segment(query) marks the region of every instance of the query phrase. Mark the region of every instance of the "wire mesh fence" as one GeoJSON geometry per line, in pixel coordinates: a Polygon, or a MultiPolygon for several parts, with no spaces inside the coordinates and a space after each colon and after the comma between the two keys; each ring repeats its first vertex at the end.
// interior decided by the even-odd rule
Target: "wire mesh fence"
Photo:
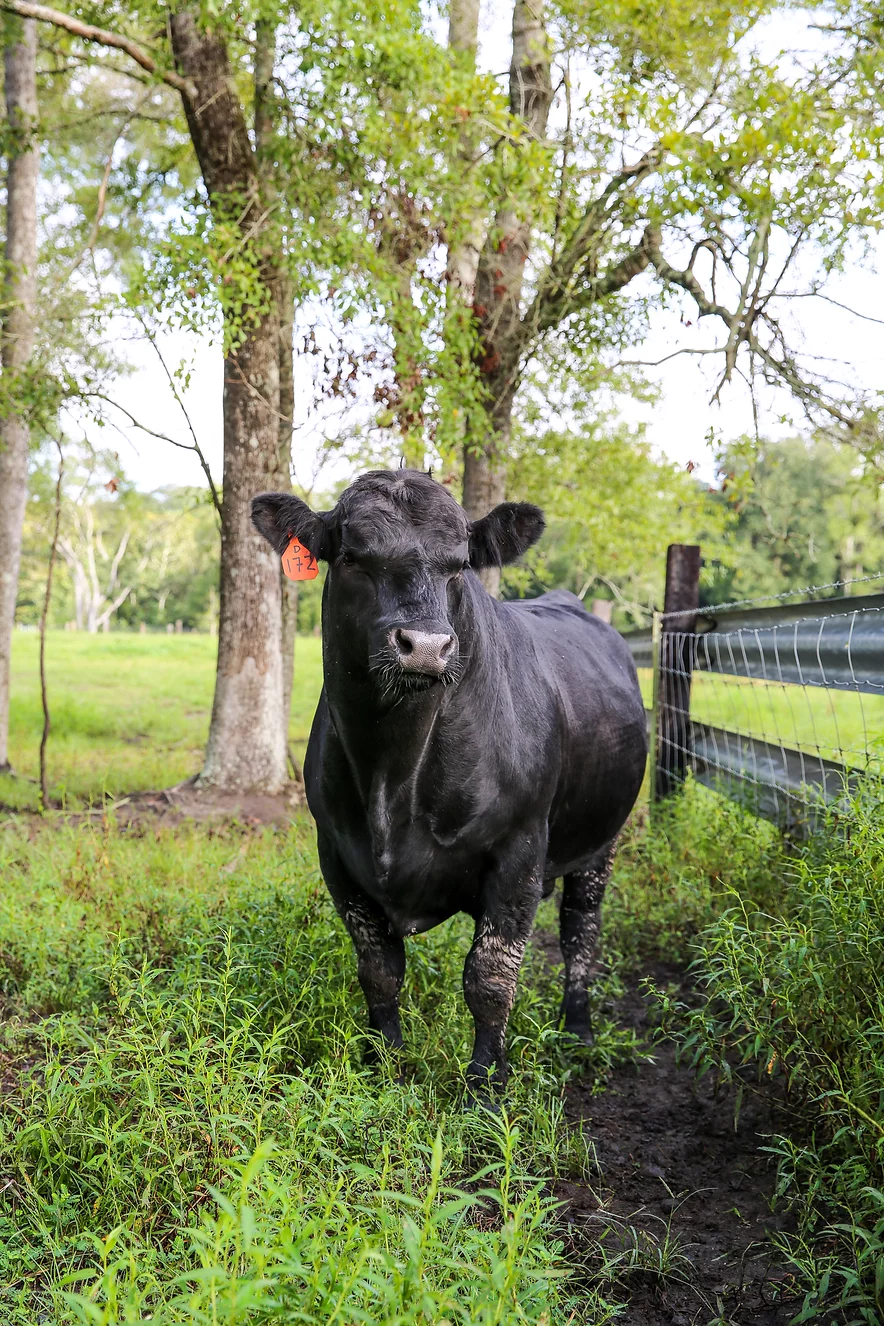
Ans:
{"type": "Polygon", "coordinates": [[[884,592],[790,602],[760,602],[655,615],[653,629],[627,634],[650,707],[655,796],[667,796],[691,775],[796,834],[811,829],[822,811],[846,810],[858,794],[884,776],[884,592]]]}

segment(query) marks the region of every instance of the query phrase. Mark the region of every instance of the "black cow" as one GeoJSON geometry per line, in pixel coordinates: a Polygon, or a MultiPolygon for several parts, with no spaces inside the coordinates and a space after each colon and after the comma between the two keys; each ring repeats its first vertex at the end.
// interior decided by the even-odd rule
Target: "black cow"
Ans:
{"type": "Polygon", "coordinates": [[[475,938],[464,967],[464,993],[475,1022],[475,1043],[467,1080],[471,1094],[506,1078],[505,1031],[521,963],[539,901],[564,876],[560,940],[565,962],[564,1028],[589,1042],[588,981],[615,838],[635,802],[646,762],[646,723],[634,665],[620,634],[587,612],[573,595],[559,590],[528,601],[499,602],[487,593],[475,571],[512,562],[541,537],[543,512],[527,503],[504,503],[473,523],[445,488],[420,471],[367,472],[344,492],[332,511],[317,513],[290,494],[263,494],[252,501],[252,521],[280,554],[292,535],[329,566],[323,598],[324,683],[304,764],[308,803],[317,823],[320,862],[328,889],[354,943],[371,1027],[394,1046],[402,1045],[398,1001],[405,968],[404,939],[464,911],[475,919],[475,938]]]}

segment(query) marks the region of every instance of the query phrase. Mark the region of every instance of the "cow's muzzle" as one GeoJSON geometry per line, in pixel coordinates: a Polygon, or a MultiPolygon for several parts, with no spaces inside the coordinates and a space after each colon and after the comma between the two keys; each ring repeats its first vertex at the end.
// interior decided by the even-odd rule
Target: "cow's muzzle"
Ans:
{"type": "Polygon", "coordinates": [[[395,627],[388,634],[389,643],[399,665],[403,671],[428,677],[441,678],[448,672],[456,659],[457,639],[454,634],[432,633],[418,629],[395,627]]]}

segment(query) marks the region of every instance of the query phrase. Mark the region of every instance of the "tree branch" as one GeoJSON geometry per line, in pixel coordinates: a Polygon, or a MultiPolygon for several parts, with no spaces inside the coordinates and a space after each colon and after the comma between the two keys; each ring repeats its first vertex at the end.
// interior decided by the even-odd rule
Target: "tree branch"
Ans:
{"type": "Polygon", "coordinates": [[[196,94],[194,84],[174,71],[160,69],[154,59],[128,38],[83,22],[58,10],[43,5],[28,3],[24,0],[2,0],[0,8],[26,18],[48,23],[84,40],[121,50],[137,63],[143,69],[179,91],[187,100],[193,100],[196,94]]]}
{"type": "Polygon", "coordinates": [[[533,301],[522,320],[520,342],[524,346],[535,336],[555,326],[568,312],[619,290],[648,266],[648,258],[644,251],[645,240],[604,276],[598,279],[591,270],[596,239],[611,219],[621,191],[625,188],[631,189],[657,167],[658,155],[653,149],[631,166],[625,167],[614,176],[587,209],[559,255],[550,265],[539,285],[533,301]],[[579,297],[573,290],[574,283],[582,278],[586,280],[586,288],[579,297]]]}
{"type": "Polygon", "coordinates": [[[743,342],[773,376],[783,382],[804,405],[806,409],[816,408],[851,430],[856,429],[859,422],[833,401],[827,400],[818,386],[805,380],[791,355],[786,352],[779,330],[769,318],[764,319],[777,339],[778,334],[783,353],[779,357],[758,339],[754,327],[758,310],[753,306],[746,310],[746,317],[741,317],[739,310],[733,311],[707,296],[695,274],[689,268],[681,270],[673,267],[663,257],[660,247],[660,231],[650,226],[644,235],[650,263],[664,282],[681,288],[691,295],[697,307],[699,317],[713,316],[719,318],[728,328],[728,345],[737,328],[737,343],[743,342]]]}
{"type": "Polygon", "coordinates": [[[156,339],[145,320],[136,312],[137,317],[148,340],[155,352],[163,369],[175,400],[183,415],[192,439],[192,449],[197,456],[207,481],[215,511],[220,520],[221,514],[221,500],[215,485],[209,464],[199,444],[191,419],[172,374],[167,365],[156,339]]]}
{"type": "MultiPolygon", "coordinates": [[[[84,393],[86,398],[101,400],[118,410],[127,417],[131,425],[150,436],[168,443],[180,449],[191,451],[197,455],[207,479],[215,509],[220,515],[220,498],[214,484],[208,464],[197,442],[191,426],[191,432],[195,442],[191,444],[183,443],[144,425],[124,407],[107,395],[97,391],[84,393]]],[[[178,400],[177,391],[172,383],[173,392],[178,400]]],[[[184,406],[180,401],[183,411],[184,406]]]]}
{"type": "Polygon", "coordinates": [[[661,236],[658,228],[649,226],[645,233],[644,242],[646,246],[650,263],[664,283],[679,286],[688,292],[694,300],[700,317],[715,316],[721,319],[730,327],[735,315],[724,306],[707,297],[698,279],[690,268],[680,270],[673,267],[665,260],[660,249],[661,236]]]}
{"type": "Polygon", "coordinates": [[[109,620],[112,615],[123,603],[132,591],[132,587],[128,586],[107,606],[101,614],[96,616],[95,622],[96,630],[100,629],[109,620]]]}

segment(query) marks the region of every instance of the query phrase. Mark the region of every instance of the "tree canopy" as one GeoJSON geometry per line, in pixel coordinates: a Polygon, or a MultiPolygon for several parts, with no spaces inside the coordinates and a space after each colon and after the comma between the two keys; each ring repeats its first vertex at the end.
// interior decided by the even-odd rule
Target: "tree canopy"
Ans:
{"type": "MultiPolygon", "coordinates": [[[[829,277],[871,250],[882,212],[879,46],[874,9],[836,1],[804,10],[772,0],[664,0],[662,7],[612,0],[589,8],[564,0],[513,0],[508,62],[484,57],[477,0],[452,0],[446,9],[405,0],[359,6],[253,0],[234,8],[204,1],[45,5],[6,0],[7,50],[32,31],[39,113],[9,118],[3,144],[10,172],[39,143],[41,162],[34,348],[0,380],[0,416],[27,422],[37,457],[19,613],[32,615],[37,598],[29,559],[47,477],[40,445],[61,437],[74,410],[93,456],[103,452],[110,427],[134,428],[150,445],[190,447],[200,460],[211,506],[186,493],[92,492],[61,522],[58,615],[123,622],[210,621],[211,562],[218,557],[219,683],[204,779],[278,788],[286,770],[277,733],[288,703],[296,599],[247,519],[252,494],[291,485],[294,416],[318,401],[332,442],[359,461],[396,460],[434,468],[476,518],[506,496],[536,498],[550,511],[548,545],[504,581],[500,593],[532,592],[552,583],[615,598],[624,622],[641,616],[659,595],[664,542],[704,536],[710,594],[743,593],[771,582],[761,558],[732,551],[773,547],[789,485],[811,483],[800,449],[819,460],[820,492],[807,494],[807,522],[822,521],[803,560],[793,519],[770,563],[782,577],[816,576],[816,554],[842,570],[875,558],[880,402],[801,340],[798,301],[826,298],[829,277]],[[786,391],[810,442],[745,444],[724,455],[722,497],[652,453],[641,431],[622,422],[621,403],[653,394],[639,346],[662,317],[690,334],[663,356],[695,354],[716,365],[719,393],[736,378],[786,391]],[[159,350],[163,329],[216,338],[225,353],[223,473],[212,475],[189,417],[173,439],[130,411],[123,386],[129,335],[159,350]],[[174,589],[170,538],[206,569],[174,589]],[[837,505],[869,528],[850,552],[833,513],[837,505]],[[254,641],[263,641],[257,690],[248,679],[254,641]],[[246,751],[238,770],[221,751],[246,751]]],[[[170,392],[180,401],[187,371],[161,360],[170,392]]],[[[481,574],[499,592],[497,569],[481,574]]]]}

